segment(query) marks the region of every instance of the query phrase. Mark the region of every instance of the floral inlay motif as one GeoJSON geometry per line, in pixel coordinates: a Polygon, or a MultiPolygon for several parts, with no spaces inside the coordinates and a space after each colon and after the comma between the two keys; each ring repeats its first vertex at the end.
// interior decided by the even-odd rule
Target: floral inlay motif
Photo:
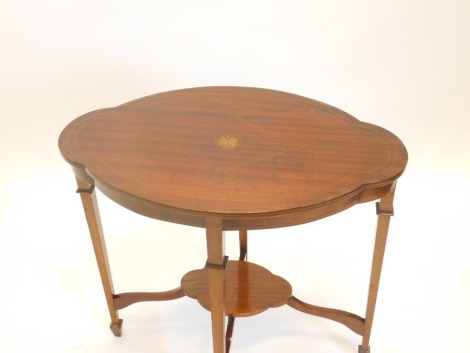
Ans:
{"type": "Polygon", "coordinates": [[[225,149],[232,149],[236,148],[240,146],[240,139],[234,136],[228,135],[227,135],[219,137],[216,141],[216,145],[220,148],[225,149]]]}

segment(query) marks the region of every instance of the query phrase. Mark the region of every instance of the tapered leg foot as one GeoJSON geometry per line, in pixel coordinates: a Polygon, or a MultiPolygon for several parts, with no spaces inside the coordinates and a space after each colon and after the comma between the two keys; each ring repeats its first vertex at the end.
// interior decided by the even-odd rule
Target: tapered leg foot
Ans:
{"type": "Polygon", "coordinates": [[[360,345],[358,347],[358,353],[370,353],[370,346],[366,346],[360,345]]]}
{"type": "Polygon", "coordinates": [[[119,319],[118,323],[111,323],[110,328],[113,333],[116,337],[121,337],[122,335],[122,328],[123,320],[121,319],[119,319]]]}

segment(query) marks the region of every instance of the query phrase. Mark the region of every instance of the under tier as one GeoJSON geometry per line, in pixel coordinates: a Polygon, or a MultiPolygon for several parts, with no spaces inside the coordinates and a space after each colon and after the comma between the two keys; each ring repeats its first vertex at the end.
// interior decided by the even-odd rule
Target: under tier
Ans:
{"type": "MultiPolygon", "coordinates": [[[[225,270],[225,311],[227,316],[240,317],[255,315],[264,311],[270,308],[277,307],[287,304],[292,294],[292,289],[290,284],[282,278],[273,274],[269,271],[261,266],[249,262],[241,261],[228,261],[225,270]]],[[[187,296],[198,300],[201,305],[210,311],[209,284],[208,268],[203,269],[191,271],[184,275],[181,281],[181,285],[184,292],[187,296]]]]}

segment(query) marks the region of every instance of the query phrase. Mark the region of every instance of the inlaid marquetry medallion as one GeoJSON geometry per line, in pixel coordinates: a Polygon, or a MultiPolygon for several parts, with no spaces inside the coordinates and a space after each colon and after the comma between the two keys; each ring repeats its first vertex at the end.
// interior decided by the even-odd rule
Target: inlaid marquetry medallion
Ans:
{"type": "Polygon", "coordinates": [[[240,139],[234,136],[230,135],[224,135],[226,136],[221,136],[216,139],[216,144],[219,148],[224,149],[234,149],[240,146],[241,141],[240,140],[240,139]]]}

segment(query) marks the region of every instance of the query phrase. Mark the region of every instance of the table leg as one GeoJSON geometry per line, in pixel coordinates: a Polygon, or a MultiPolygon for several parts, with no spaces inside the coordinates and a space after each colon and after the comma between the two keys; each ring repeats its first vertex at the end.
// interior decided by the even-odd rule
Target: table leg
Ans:
{"type": "Polygon", "coordinates": [[[80,195],[89,229],[102,283],[111,319],[111,323],[110,327],[114,335],[120,337],[122,334],[122,319],[120,319],[114,303],[114,291],[106,248],[96,196],[94,190],[94,186],[78,178],[77,177],[78,192],[80,195]]]}
{"type": "MultiPolygon", "coordinates": [[[[247,253],[248,243],[247,245],[248,239],[248,234],[247,230],[240,230],[239,233],[239,261],[247,261],[247,253]]],[[[227,325],[226,340],[226,351],[228,352],[230,351],[231,343],[234,327],[235,321],[235,317],[231,316],[229,316],[227,325]]]]}
{"type": "Polygon", "coordinates": [[[208,274],[210,306],[212,324],[213,350],[214,353],[226,353],[225,330],[224,285],[224,271],[226,262],[226,258],[224,254],[224,233],[222,230],[222,220],[215,218],[206,218],[206,231],[208,260],[206,266],[208,270],[208,274]]]}
{"type": "Polygon", "coordinates": [[[239,241],[240,253],[239,260],[242,261],[247,261],[247,257],[248,243],[247,245],[248,239],[248,231],[246,230],[240,230],[239,233],[239,241]]]}
{"type": "Polygon", "coordinates": [[[395,190],[394,186],[391,191],[380,200],[377,204],[377,213],[378,217],[376,235],[372,265],[369,290],[362,344],[359,347],[359,353],[370,353],[370,348],[369,344],[377,297],[384,255],[390,220],[390,218],[393,214],[393,202],[395,190]]]}

